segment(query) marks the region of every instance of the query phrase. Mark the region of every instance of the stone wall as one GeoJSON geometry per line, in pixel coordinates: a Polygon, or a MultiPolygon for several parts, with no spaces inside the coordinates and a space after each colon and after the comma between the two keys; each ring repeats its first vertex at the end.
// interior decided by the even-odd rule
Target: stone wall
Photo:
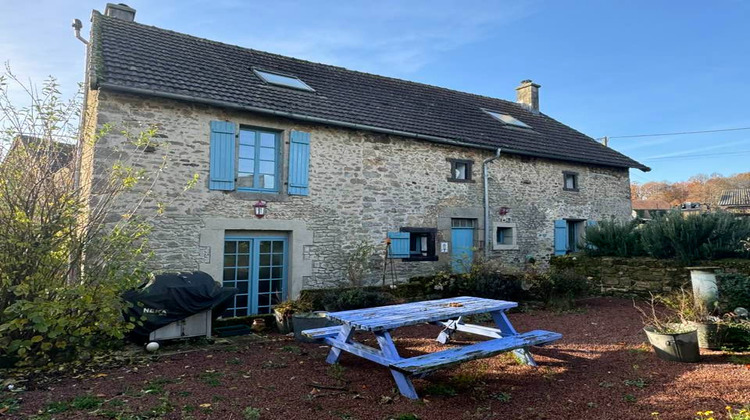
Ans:
{"type": "MultiPolygon", "coordinates": [[[[379,280],[386,233],[404,227],[437,227],[438,252],[441,242],[451,243],[451,218],[476,218],[475,247],[484,249],[483,208],[481,162],[495,154],[491,151],[444,145],[420,140],[313,124],[177,101],[102,91],[89,97],[96,99],[96,125],[111,124],[116,128],[98,142],[83,167],[91,167],[92,180],[105,178],[108,168],[119,159],[134,162],[139,167],[154,171],[166,154],[168,162],[142,206],[142,214],[155,214],[159,202],[166,205],[163,215],[152,217],[155,227],[151,242],[157,258],[155,270],[205,270],[220,280],[224,233],[228,231],[267,232],[287,236],[292,244],[288,277],[292,296],[302,289],[330,286],[343,281],[346,254],[362,241],[378,246],[370,280],[379,280]],[[286,167],[281,167],[281,194],[209,191],[209,122],[216,119],[282,131],[283,163],[287,161],[290,129],[311,132],[310,196],[288,196],[285,192],[286,167]],[[133,130],[153,124],[159,127],[158,145],[153,153],[136,152],[119,133],[122,126],[133,130]],[[448,182],[450,164],[445,158],[473,160],[472,182],[448,182]],[[252,206],[258,199],[268,200],[269,215],[262,219],[254,218],[252,206]],[[183,187],[196,172],[201,177],[197,186],[183,193],[183,187]]],[[[630,212],[628,169],[608,168],[504,154],[490,165],[490,204],[493,224],[501,222],[516,224],[517,246],[490,254],[510,264],[521,264],[528,255],[545,262],[553,252],[554,219],[629,219],[630,212]],[[579,172],[579,191],[564,191],[562,171],[579,172]],[[510,208],[509,214],[499,216],[499,207],[510,208]]],[[[434,262],[394,262],[394,271],[401,280],[449,266],[450,249],[434,262]]],[[[112,211],[113,221],[141,198],[137,187],[112,211]]],[[[143,181],[140,188],[151,184],[152,178],[143,181]]]]}
{"type": "MultiPolygon", "coordinates": [[[[569,268],[589,278],[604,294],[625,295],[643,295],[665,293],[690,286],[690,273],[685,265],[673,260],[661,260],[643,257],[633,258],[603,257],[591,257],[577,254],[573,255],[553,257],[550,261],[550,266],[561,269],[569,268]]],[[[722,272],[750,274],[750,260],[744,259],[727,259],[721,260],[698,262],[691,266],[715,266],[722,267],[722,272]]]]}

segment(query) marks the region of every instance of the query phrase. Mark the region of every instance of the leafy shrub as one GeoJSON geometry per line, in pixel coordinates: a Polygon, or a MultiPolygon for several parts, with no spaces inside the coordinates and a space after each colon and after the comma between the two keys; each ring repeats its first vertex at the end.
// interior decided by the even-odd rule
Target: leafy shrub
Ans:
{"type": "Polygon", "coordinates": [[[750,321],[745,320],[741,321],[731,321],[726,322],[726,329],[724,337],[723,346],[734,351],[746,351],[750,350],[750,321]]]}
{"type": "Polygon", "coordinates": [[[644,254],[641,244],[640,232],[637,228],[639,223],[637,221],[624,222],[614,221],[603,221],[593,226],[586,227],[586,241],[588,246],[584,247],[585,253],[596,256],[611,256],[626,257],[640,255],[644,254]]]}
{"type": "MultiPolygon", "coordinates": [[[[105,174],[80,185],[74,184],[75,160],[71,157],[66,160],[61,152],[67,149],[73,154],[72,146],[79,138],[76,113],[80,108],[80,95],[69,102],[60,100],[56,82],[52,79],[40,90],[33,86],[26,86],[8,70],[0,78],[0,181],[0,322],[0,358],[4,364],[39,365],[73,357],[87,358],[94,349],[116,345],[140,320],[122,318],[127,303],[121,298],[122,293],[148,278],[147,265],[150,256],[145,240],[150,231],[150,224],[136,213],[139,206],[131,204],[115,213],[114,209],[121,194],[132,190],[149,175],[144,171],[135,169],[137,162],[124,157],[105,174]],[[8,82],[17,83],[29,96],[30,106],[16,106],[8,93],[8,82]]],[[[124,132],[126,147],[138,151],[146,147],[155,130],[148,130],[133,137],[124,132]]],[[[109,134],[111,127],[103,126],[92,141],[109,134]]],[[[151,183],[143,192],[144,198],[153,192],[151,183]]]]}
{"type": "Polygon", "coordinates": [[[743,240],[750,235],[750,219],[737,218],[730,213],[722,212],[685,216],[677,210],[659,217],[639,227],[635,222],[621,223],[610,221],[604,221],[597,225],[586,229],[586,252],[592,255],[628,257],[646,255],[661,259],[677,259],[686,263],[704,259],[750,256],[750,249],[743,245],[743,240]]]}
{"type": "Polygon", "coordinates": [[[680,212],[671,212],[665,216],[655,218],[652,222],[646,224],[642,230],[642,242],[644,250],[650,255],[657,258],[675,258],[685,262],[690,262],[703,259],[711,259],[738,256],[747,256],[748,252],[741,250],[741,240],[750,234],[750,220],[737,218],[731,214],[722,212],[690,216],[684,217],[680,212]]]}
{"type": "Polygon", "coordinates": [[[337,311],[359,309],[387,305],[393,302],[392,296],[384,292],[368,290],[360,288],[355,288],[351,289],[341,289],[328,292],[323,299],[323,305],[326,311],[337,311]]]}
{"type": "Polygon", "coordinates": [[[562,310],[567,310],[574,307],[575,299],[585,296],[591,291],[591,286],[587,278],[577,273],[571,269],[553,269],[546,273],[535,273],[529,276],[527,280],[530,285],[530,293],[536,298],[542,301],[546,306],[562,310]]]}
{"type": "Polygon", "coordinates": [[[499,261],[488,259],[483,256],[478,256],[471,265],[467,273],[459,274],[455,275],[452,280],[447,289],[447,293],[451,296],[461,296],[465,295],[488,298],[513,300],[521,296],[522,292],[522,281],[520,273],[513,272],[503,267],[499,261]]]}
{"type": "Polygon", "coordinates": [[[731,311],[738,307],[750,309],[750,276],[733,273],[726,273],[722,274],[717,274],[717,281],[719,289],[719,297],[722,308],[726,311],[731,311]]]}
{"type": "Polygon", "coordinates": [[[296,313],[312,312],[313,308],[312,302],[308,299],[298,299],[294,300],[288,300],[274,306],[274,310],[278,312],[284,316],[290,316],[296,313]]]}
{"type": "Polygon", "coordinates": [[[375,246],[367,242],[361,242],[352,250],[346,254],[346,263],[345,268],[346,276],[350,286],[357,287],[363,286],[365,278],[371,269],[372,257],[375,250],[375,246]]]}

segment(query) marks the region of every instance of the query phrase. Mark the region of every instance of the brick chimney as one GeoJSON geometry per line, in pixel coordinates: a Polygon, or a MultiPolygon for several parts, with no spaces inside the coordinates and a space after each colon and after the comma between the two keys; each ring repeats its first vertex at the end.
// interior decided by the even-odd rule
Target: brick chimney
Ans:
{"type": "Polygon", "coordinates": [[[532,82],[531,80],[523,80],[516,89],[517,93],[517,102],[533,112],[538,113],[539,111],[539,96],[538,91],[541,86],[532,82]]]}
{"type": "Polygon", "coordinates": [[[133,22],[136,14],[136,10],[123,3],[116,4],[107,2],[104,15],[130,22],[133,22]]]}

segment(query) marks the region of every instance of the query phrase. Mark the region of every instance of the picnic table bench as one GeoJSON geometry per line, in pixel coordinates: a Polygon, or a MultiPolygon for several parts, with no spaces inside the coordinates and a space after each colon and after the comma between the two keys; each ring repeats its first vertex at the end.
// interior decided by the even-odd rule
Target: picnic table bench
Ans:
{"type": "Polygon", "coordinates": [[[410,379],[421,377],[438,369],[477,359],[490,357],[511,350],[518,361],[528,365],[537,366],[527,347],[547,344],[562,338],[561,334],[540,329],[520,334],[512,326],[504,312],[518,305],[514,302],[464,296],[460,297],[329,313],[327,318],[342,323],[336,326],[306,330],[301,333],[310,338],[320,340],[331,346],[326,362],[333,364],[337,362],[343,350],[389,368],[401,394],[411,399],[419,398],[410,379]],[[441,343],[447,344],[455,330],[492,338],[473,344],[408,358],[400,357],[389,333],[398,327],[429,323],[444,327],[436,339],[441,343]],[[468,324],[463,321],[464,316],[489,313],[497,328],[468,324]],[[355,330],[372,332],[378,341],[379,349],[361,344],[352,339],[355,330]]]}

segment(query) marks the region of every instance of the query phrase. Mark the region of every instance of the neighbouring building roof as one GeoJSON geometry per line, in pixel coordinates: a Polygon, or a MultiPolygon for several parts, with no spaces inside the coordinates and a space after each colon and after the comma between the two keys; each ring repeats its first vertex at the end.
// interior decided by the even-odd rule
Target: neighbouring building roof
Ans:
{"type": "Polygon", "coordinates": [[[103,15],[95,11],[92,19],[91,83],[93,87],[168,97],[348,127],[366,129],[489,149],[502,148],[503,152],[614,167],[630,167],[648,171],[647,167],[542,113],[535,113],[513,102],[355,71],[216,42],[103,15]],[[297,78],[312,89],[294,89],[269,83],[257,75],[257,71],[279,73],[297,78]],[[527,129],[499,122],[484,110],[506,114],[532,127],[527,129]]]}
{"type": "Polygon", "coordinates": [[[721,197],[718,204],[721,207],[750,207],[750,188],[743,188],[741,189],[734,189],[726,190],[722,191],[721,197]]]}
{"type": "Polygon", "coordinates": [[[38,137],[25,135],[19,135],[15,137],[9,156],[14,149],[22,147],[30,154],[36,156],[43,157],[49,161],[50,168],[52,172],[56,172],[68,165],[74,157],[75,151],[75,145],[52,140],[44,139],[38,137]]]}
{"type": "Polygon", "coordinates": [[[632,210],[668,210],[672,208],[672,207],[668,202],[660,200],[632,200],[632,210]]]}

